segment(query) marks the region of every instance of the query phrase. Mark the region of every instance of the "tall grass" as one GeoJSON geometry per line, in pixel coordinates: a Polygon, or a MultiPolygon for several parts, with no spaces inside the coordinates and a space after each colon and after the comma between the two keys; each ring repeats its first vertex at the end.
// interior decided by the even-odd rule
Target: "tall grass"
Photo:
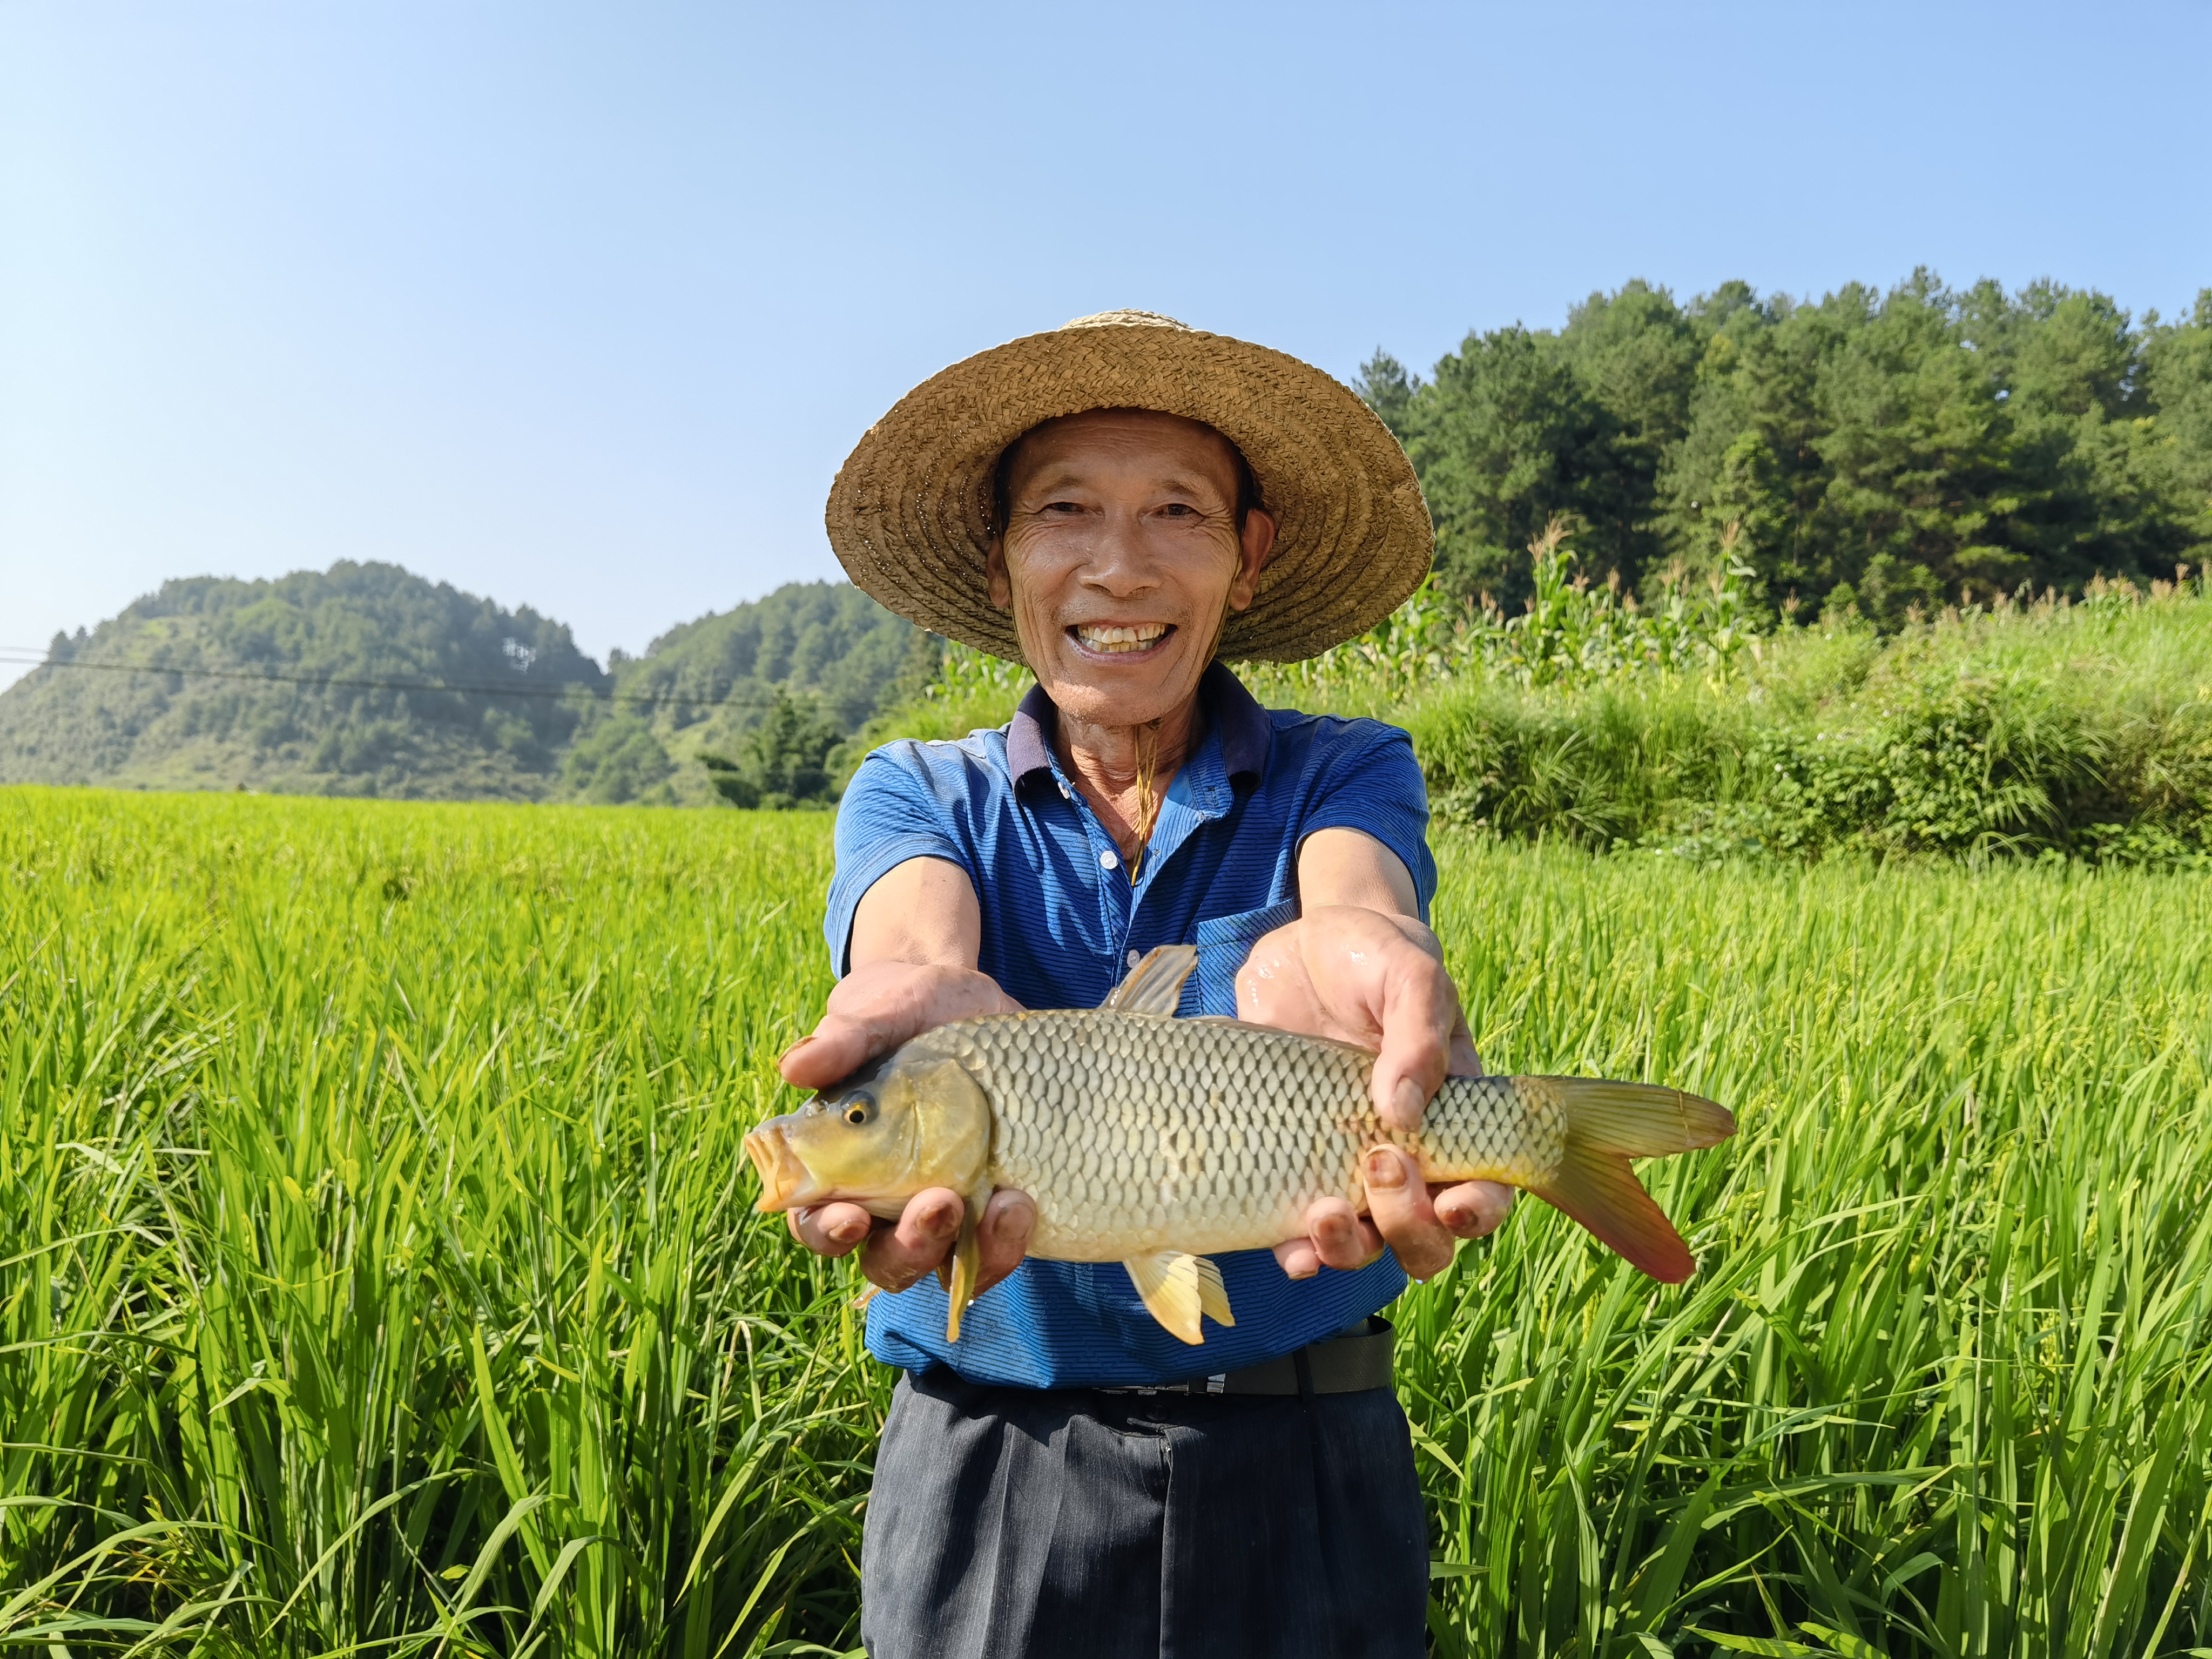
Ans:
{"type": "MultiPolygon", "coordinates": [[[[2212,868],[2212,573],[2145,591],[2100,580],[2080,604],[2051,594],[1943,612],[1886,637],[1855,623],[1752,632],[1739,589],[1723,581],[1699,598],[1636,613],[1605,587],[1568,581],[1563,550],[1548,540],[1537,545],[1538,592],[1523,617],[1455,609],[1425,590],[1377,629],[1306,664],[1238,665],[1249,687],[1268,706],[1382,718],[1409,729],[1440,812],[1498,836],[1668,853],[1701,862],[1742,855],[1796,860],[1845,850],[1875,856],[2061,857],[2092,862],[2212,868]]],[[[954,737],[1006,720],[1028,678],[1015,666],[954,650],[930,695],[885,714],[870,736],[954,737]]]]}
{"type": "Polygon", "coordinates": [[[1876,855],[2059,856],[2094,861],[2212,867],[2212,600],[2191,591],[2150,597],[2111,586],[2079,606],[2044,599],[2025,607],[1951,614],[1883,639],[1863,629],[1796,630],[1773,637],[1738,684],[1670,676],[1535,692],[1482,681],[1455,681],[1400,708],[1375,710],[1410,727],[1436,803],[1445,813],[1509,836],[1568,839],[1600,848],[1633,846],[1701,857],[1748,854],[1793,857],[1848,849],[1876,855]]]}
{"type": "MultiPolygon", "coordinates": [[[[758,1217],[738,1135],[778,1103],[771,1065],[828,988],[817,925],[828,859],[825,819],[0,792],[0,1644],[83,1654],[735,1654],[843,1650],[854,1640],[856,1547],[867,1463],[890,1378],[860,1352],[843,1269],[813,1262],[758,1217]]],[[[2032,1655],[2174,1654],[2212,1644],[2212,878],[2068,867],[1739,866],[1720,872],[1448,837],[1438,918],[1492,1065],[1668,1078],[1738,1107],[1736,1141],[1650,1170],[1703,1264],[1680,1290],[1652,1287],[1535,1204],[1396,1310],[1437,1553],[1431,1623],[1439,1653],[2032,1655]]]]}

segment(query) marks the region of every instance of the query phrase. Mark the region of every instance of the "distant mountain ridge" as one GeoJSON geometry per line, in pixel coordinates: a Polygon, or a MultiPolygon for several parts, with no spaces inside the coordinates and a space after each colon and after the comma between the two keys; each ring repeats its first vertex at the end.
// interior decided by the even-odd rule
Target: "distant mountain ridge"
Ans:
{"type": "Polygon", "coordinates": [[[45,663],[0,693],[0,781],[447,799],[712,801],[720,799],[696,757],[702,746],[732,747],[783,698],[796,699],[849,733],[866,720],[927,637],[842,583],[791,584],[756,602],[673,628],[635,659],[616,653],[610,673],[578,649],[567,626],[526,607],[511,610],[391,564],[346,562],[254,582],[207,576],[173,580],[90,630],[55,637],[45,663]]]}
{"type": "Polygon", "coordinates": [[[888,699],[936,665],[930,637],[847,583],[817,582],[789,584],[756,601],[678,625],[653,641],[641,658],[616,655],[611,667],[619,702],[592,712],[563,764],[568,792],[576,799],[609,803],[640,799],[702,805],[719,798],[698,757],[741,750],[745,736],[775,711],[778,695],[807,703],[845,735],[854,735],[888,699]]]}

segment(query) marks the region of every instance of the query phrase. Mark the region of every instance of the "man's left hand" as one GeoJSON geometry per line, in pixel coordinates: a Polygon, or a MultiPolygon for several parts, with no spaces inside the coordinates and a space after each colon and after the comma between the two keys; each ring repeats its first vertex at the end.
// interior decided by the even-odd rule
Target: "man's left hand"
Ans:
{"type": "MultiPolygon", "coordinates": [[[[1237,977],[1239,1018],[1352,1043],[1378,1052],[1371,1082],[1377,1114],[1388,1127],[1417,1130],[1426,1105],[1447,1075],[1481,1075],[1480,1062],[1435,936],[1417,921],[1355,906],[1322,906],[1261,939],[1237,977]]],[[[1362,1217],[1341,1197],[1317,1200],[1305,1213],[1309,1236],[1278,1244],[1275,1254],[1290,1278],[1307,1278],[1324,1266],[1345,1269],[1364,1267],[1389,1247],[1410,1276],[1425,1280],[1449,1265],[1459,1240],[1481,1237],[1503,1222],[1515,1199],[1512,1188],[1490,1182],[1425,1185],[1416,1160],[1395,1146],[1379,1146],[1368,1151],[1364,1176],[1370,1213],[1362,1217]]]]}

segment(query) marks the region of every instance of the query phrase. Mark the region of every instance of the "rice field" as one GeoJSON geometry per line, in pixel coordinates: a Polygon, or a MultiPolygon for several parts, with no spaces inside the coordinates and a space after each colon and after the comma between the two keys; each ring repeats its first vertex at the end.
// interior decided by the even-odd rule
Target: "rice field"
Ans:
{"type": "MultiPolygon", "coordinates": [[[[829,988],[817,916],[830,866],[826,816],[374,804],[0,790],[0,1646],[52,1655],[742,1655],[845,1653],[856,1643],[855,1563],[871,1446],[892,1378],[860,1351],[847,1268],[813,1261],[757,1216],[739,1135],[780,1102],[771,1065],[829,988]]],[[[1688,866],[1467,838],[1445,842],[1438,921],[1490,1064],[1677,1081],[1737,1108],[1737,1140],[1647,1172],[1703,1263],[1685,1287],[1653,1287],[1536,1204],[1400,1305],[1401,1377],[1432,1508],[1434,1647],[1439,1655],[2172,1655],[2212,1647],[2212,877],[2051,865],[1688,866]]]]}

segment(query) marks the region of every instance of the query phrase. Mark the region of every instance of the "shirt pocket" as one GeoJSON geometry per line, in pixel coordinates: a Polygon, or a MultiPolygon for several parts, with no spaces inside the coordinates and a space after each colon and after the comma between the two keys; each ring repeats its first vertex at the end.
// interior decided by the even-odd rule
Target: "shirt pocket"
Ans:
{"type": "Polygon", "coordinates": [[[1237,1012],[1235,976],[1247,959],[1254,945],[1265,934],[1298,918],[1298,903],[1293,897],[1261,908],[1197,921],[1192,939],[1199,955],[1196,979],[1199,1004],[1195,1014],[1234,1018],[1237,1012]]]}

